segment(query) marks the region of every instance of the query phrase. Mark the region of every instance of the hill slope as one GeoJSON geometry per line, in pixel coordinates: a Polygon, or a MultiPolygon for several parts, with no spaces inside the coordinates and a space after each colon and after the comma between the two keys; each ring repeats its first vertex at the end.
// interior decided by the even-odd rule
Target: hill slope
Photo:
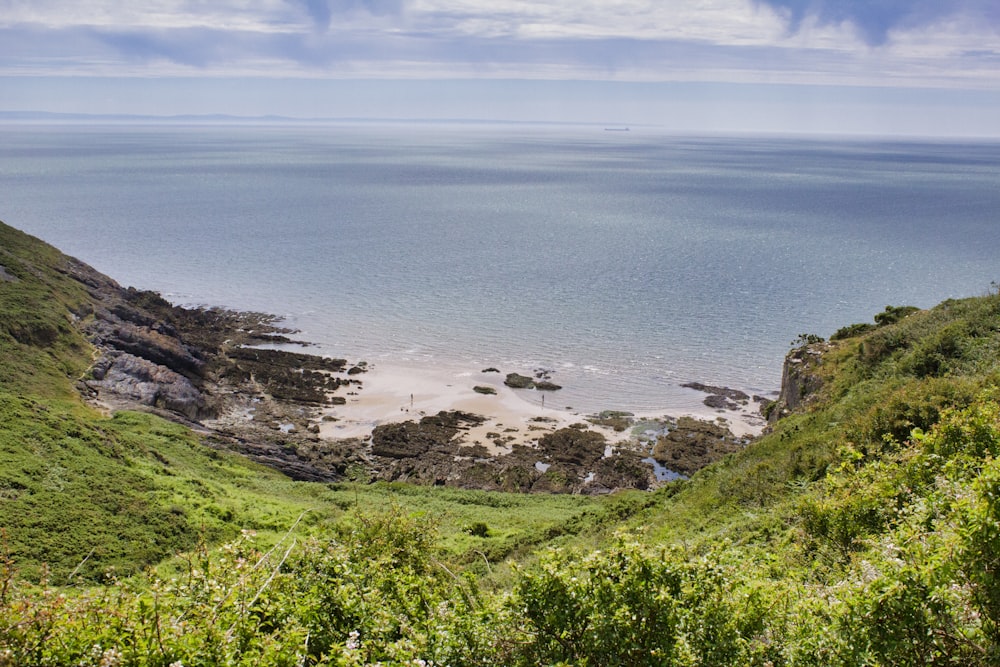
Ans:
{"type": "MultiPolygon", "coordinates": [[[[334,522],[349,508],[357,506],[433,511],[443,516],[444,540],[451,555],[460,555],[470,548],[504,554],[541,539],[581,513],[595,510],[599,504],[589,499],[532,497],[498,499],[497,495],[455,491],[431,495],[426,488],[399,493],[392,486],[297,484],[285,475],[219,449],[230,444],[149,413],[121,410],[110,415],[81,400],[94,380],[92,369],[105,361],[138,370],[126,387],[134,388],[154,364],[139,354],[162,362],[158,370],[204,410],[212,405],[199,388],[230,372],[238,383],[242,368],[221,355],[210,355],[218,341],[236,336],[231,312],[175,310],[154,294],[126,290],[84,264],[0,222],[0,523],[3,549],[22,577],[35,580],[45,571],[55,583],[64,583],[69,575],[97,581],[112,567],[119,575],[135,573],[200,544],[216,544],[252,529],[266,542],[285,532],[306,511],[298,529],[303,535],[334,522]],[[462,529],[475,523],[495,527],[487,538],[474,538],[462,529]],[[196,347],[178,335],[177,331],[204,335],[196,347]],[[186,327],[182,318],[215,318],[186,327]],[[512,520],[505,516],[515,508],[522,515],[512,520]]],[[[300,478],[316,472],[287,445],[277,462],[272,454],[281,444],[265,436],[250,445],[270,462],[300,478]]],[[[294,379],[302,374],[284,373],[279,369],[267,378],[273,395],[282,392],[298,398],[312,390],[294,379]]],[[[163,386],[121,405],[141,406],[147,395],[146,410],[162,413],[163,386]]],[[[255,367],[259,383],[268,370],[255,367]]]]}

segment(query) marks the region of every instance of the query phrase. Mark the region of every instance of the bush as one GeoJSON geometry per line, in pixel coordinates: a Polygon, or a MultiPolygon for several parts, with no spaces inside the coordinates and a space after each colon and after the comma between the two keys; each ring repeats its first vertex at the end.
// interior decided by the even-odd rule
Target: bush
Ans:
{"type": "Polygon", "coordinates": [[[884,326],[895,323],[915,312],[918,312],[920,309],[914,306],[886,306],[884,311],[875,315],[874,320],[878,326],[884,326]]]}
{"type": "Polygon", "coordinates": [[[830,338],[831,341],[837,341],[860,336],[876,329],[875,325],[868,323],[856,323],[838,329],[830,338]]]}
{"type": "Polygon", "coordinates": [[[523,617],[517,664],[643,665],[656,664],[738,665],[763,664],[775,649],[761,642],[770,610],[734,569],[724,566],[716,558],[693,558],[679,551],[650,553],[633,544],[620,543],[609,552],[594,552],[578,562],[572,553],[560,550],[548,551],[537,570],[523,574],[508,605],[523,617]]]}

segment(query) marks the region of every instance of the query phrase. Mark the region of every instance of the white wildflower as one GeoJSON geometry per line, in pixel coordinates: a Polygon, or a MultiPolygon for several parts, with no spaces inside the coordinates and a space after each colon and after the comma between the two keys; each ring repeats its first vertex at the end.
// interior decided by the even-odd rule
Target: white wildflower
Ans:
{"type": "Polygon", "coordinates": [[[99,667],[116,667],[122,663],[122,654],[116,649],[110,648],[102,652],[99,667]]]}

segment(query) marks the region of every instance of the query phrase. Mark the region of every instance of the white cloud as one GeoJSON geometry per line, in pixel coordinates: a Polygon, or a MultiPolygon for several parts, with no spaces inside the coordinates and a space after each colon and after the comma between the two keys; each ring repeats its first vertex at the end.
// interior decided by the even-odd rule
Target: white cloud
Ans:
{"type": "Polygon", "coordinates": [[[115,0],[0,0],[0,74],[80,74],[169,76],[454,77],[606,79],[628,81],[724,81],[1000,88],[1000,35],[988,25],[970,21],[967,14],[936,11],[934,21],[884,23],[885,44],[871,46],[856,16],[826,8],[826,13],[810,14],[811,0],[697,0],[664,2],[655,0],[494,0],[147,0],[130,4],[115,0]]]}

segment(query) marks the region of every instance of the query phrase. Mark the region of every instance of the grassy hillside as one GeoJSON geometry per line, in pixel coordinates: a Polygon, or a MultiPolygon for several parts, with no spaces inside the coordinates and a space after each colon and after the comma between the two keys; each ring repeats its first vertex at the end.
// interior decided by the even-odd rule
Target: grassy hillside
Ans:
{"type": "Polygon", "coordinates": [[[0,282],[0,303],[16,314],[0,330],[3,381],[0,483],[8,555],[0,561],[0,664],[169,665],[263,664],[638,665],[1000,665],[1000,294],[946,302],[928,311],[892,307],[869,324],[844,327],[832,343],[813,342],[795,354],[801,406],[746,449],[654,493],[624,494],[603,500],[465,492],[434,487],[300,484],[206,447],[184,428],[141,413],[101,416],[75,398],[71,383],[87,366],[88,345],[74,333],[66,309],[86,317],[86,294],[60,275],[55,251],[12,252],[34,243],[2,227],[0,265],[22,280],[0,282]],[[159,562],[159,570],[102,581],[109,564],[127,574],[159,562]],[[52,563],[51,580],[39,581],[42,560],[52,563]],[[64,290],[46,301],[44,289],[64,290]]]}
{"type": "Polygon", "coordinates": [[[237,536],[241,530],[254,530],[265,543],[284,533],[305,512],[297,529],[300,535],[324,529],[353,507],[431,513],[440,518],[443,549],[458,558],[470,549],[499,557],[573,527],[562,527],[580,514],[597,512],[597,502],[585,498],[525,497],[454,491],[433,494],[427,489],[378,485],[327,485],[295,483],[273,471],[230,454],[210,449],[189,429],[148,414],[124,411],[108,417],[82,402],[74,385],[90,366],[93,350],[73,323],[91,317],[97,304],[87,285],[77,279],[79,263],[38,240],[0,223],[0,344],[0,519],[4,549],[22,578],[35,581],[46,571],[52,583],[65,583],[68,576],[96,581],[112,569],[120,575],[133,574],[200,544],[214,545],[237,536]]]}

